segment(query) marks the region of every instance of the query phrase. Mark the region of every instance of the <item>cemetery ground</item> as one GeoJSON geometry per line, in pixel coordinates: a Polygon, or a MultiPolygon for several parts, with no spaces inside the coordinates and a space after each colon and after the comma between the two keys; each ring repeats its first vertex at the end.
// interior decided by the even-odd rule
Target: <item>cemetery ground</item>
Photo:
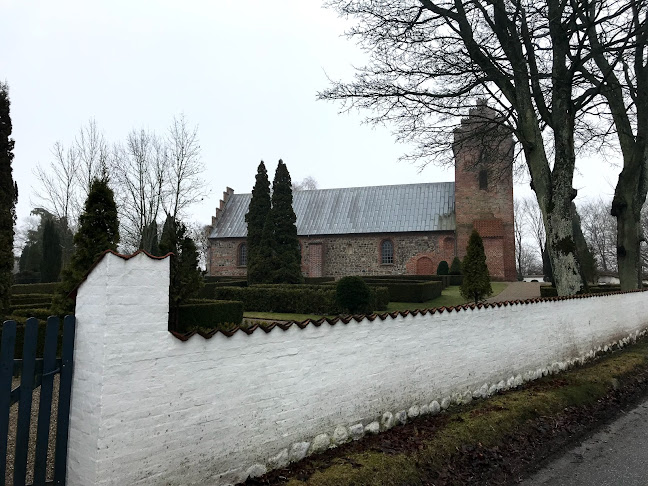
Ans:
{"type": "Polygon", "coordinates": [[[601,354],[591,362],[562,373],[548,376],[486,399],[474,400],[466,404],[453,406],[437,415],[418,417],[381,434],[365,437],[270,473],[263,477],[247,480],[246,485],[328,486],[461,485],[499,485],[516,484],[623,412],[648,397],[648,339],[644,338],[633,345],[601,354]]]}

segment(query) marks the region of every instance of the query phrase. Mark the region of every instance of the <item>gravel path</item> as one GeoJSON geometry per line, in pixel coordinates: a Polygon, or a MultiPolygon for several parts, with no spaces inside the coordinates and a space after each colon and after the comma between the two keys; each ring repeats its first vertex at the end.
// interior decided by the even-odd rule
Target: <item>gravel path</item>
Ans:
{"type": "MultiPolygon", "coordinates": [[[[30,428],[29,437],[29,446],[27,470],[27,484],[33,483],[36,435],[38,418],[38,411],[40,396],[40,387],[33,390],[30,428]]],[[[52,410],[50,420],[50,427],[47,462],[47,480],[53,480],[55,440],[57,418],[60,375],[55,375],[54,381],[52,410]]],[[[13,484],[13,477],[18,410],[18,402],[10,408],[8,447],[8,451],[6,464],[7,466],[5,478],[5,485],[13,484]]],[[[20,378],[13,378],[12,389],[16,388],[20,383],[20,378]]]]}

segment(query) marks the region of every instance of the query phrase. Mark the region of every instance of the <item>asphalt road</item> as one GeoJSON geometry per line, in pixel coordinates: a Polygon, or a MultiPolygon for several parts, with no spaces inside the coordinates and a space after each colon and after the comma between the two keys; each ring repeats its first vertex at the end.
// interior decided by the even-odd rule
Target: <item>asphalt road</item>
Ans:
{"type": "Polygon", "coordinates": [[[648,484],[648,398],[633,409],[624,413],[619,419],[608,425],[575,448],[570,450],[531,477],[519,484],[526,486],[539,486],[543,485],[560,486],[613,486],[629,486],[640,485],[644,486],[648,484]]]}

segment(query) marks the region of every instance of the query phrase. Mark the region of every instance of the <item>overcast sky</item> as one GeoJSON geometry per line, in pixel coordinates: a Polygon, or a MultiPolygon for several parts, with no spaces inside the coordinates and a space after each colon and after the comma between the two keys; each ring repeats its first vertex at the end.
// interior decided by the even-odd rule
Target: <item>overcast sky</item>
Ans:
{"type": "MultiPolygon", "coordinates": [[[[265,160],[271,180],[279,157],[284,159],[295,182],[312,175],[321,188],[450,181],[454,171],[431,164],[420,173],[415,165],[396,161],[409,147],[395,143],[388,127],[374,128],[362,124],[363,113],[339,114],[340,105],[315,100],[317,91],[328,87],[327,77],[351,80],[354,65],[362,66],[364,55],[342,35],[348,24],[315,0],[240,1],[232,0],[197,1],[133,0],[90,1],[0,0],[0,79],[9,82],[15,144],[14,175],[19,187],[18,219],[27,217],[33,202],[34,167],[48,164],[55,141],[68,145],[84,124],[93,117],[109,142],[123,141],[130,130],[144,128],[163,134],[174,116],[183,112],[190,125],[197,125],[211,196],[192,209],[192,219],[208,225],[226,185],[239,193],[250,192],[259,160],[265,160]]],[[[580,196],[611,195],[618,176],[610,164],[580,161],[581,173],[575,183],[580,196]]],[[[516,194],[530,194],[525,182],[516,186],[516,194]]]]}

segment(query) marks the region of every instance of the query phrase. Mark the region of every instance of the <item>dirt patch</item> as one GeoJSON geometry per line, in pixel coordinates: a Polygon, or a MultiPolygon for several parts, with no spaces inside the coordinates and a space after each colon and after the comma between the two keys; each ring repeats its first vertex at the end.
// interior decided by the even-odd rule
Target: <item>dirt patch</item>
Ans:
{"type": "Polygon", "coordinates": [[[536,381],[518,389],[433,416],[422,417],[384,433],[339,447],[255,479],[249,479],[245,485],[369,485],[503,485],[514,484],[615,417],[623,410],[636,404],[648,395],[648,347],[645,342],[621,352],[617,351],[585,367],[536,381]]]}

